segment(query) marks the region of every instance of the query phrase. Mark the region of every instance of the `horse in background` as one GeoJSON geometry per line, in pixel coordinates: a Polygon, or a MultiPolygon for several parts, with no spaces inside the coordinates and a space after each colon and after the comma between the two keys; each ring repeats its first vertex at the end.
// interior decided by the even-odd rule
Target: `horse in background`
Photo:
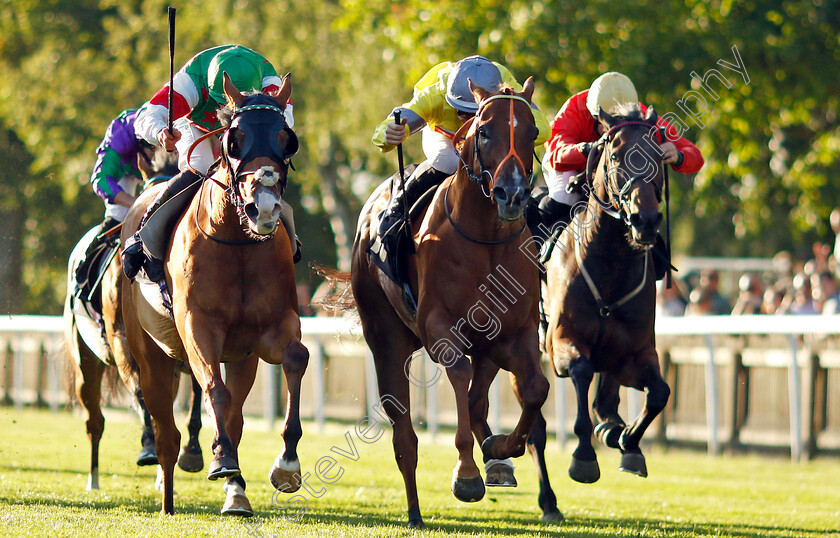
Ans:
{"type": "MultiPolygon", "coordinates": [[[[86,429],[90,444],[90,462],[87,490],[99,490],[99,444],[103,434],[105,421],[101,409],[102,379],[116,372],[132,397],[132,405],[142,421],[141,448],[136,461],[138,466],[158,465],[158,461],[155,449],[153,429],[140,387],[138,366],[126,345],[120,303],[122,268],[119,254],[119,226],[106,232],[109,236],[103,244],[90,276],[95,282],[89,296],[80,299],[73,294],[76,279],[76,270],[97,233],[98,225],[86,233],[73,248],[68,261],[67,290],[64,306],[63,320],[65,348],[73,363],[75,395],[84,409],[86,429]],[[111,299],[103,302],[103,296],[111,299]]],[[[198,472],[204,467],[198,436],[201,425],[200,391],[194,377],[187,371],[192,378],[192,396],[188,420],[189,442],[181,448],[178,459],[178,466],[188,472],[198,472]]],[[[167,171],[165,158],[156,157],[154,170],[164,175],[167,171]]],[[[150,181],[147,171],[143,170],[144,180],[150,181]]]]}
{"type": "MultiPolygon", "coordinates": [[[[599,424],[594,430],[596,437],[609,447],[619,449],[622,455],[620,470],[647,477],[646,463],[638,444],[649,425],[665,406],[671,391],[662,377],[655,345],[655,278],[651,252],[662,217],[659,207],[662,199],[664,172],[657,141],[662,142],[655,111],[651,107],[645,117],[635,104],[612,116],[601,110],[599,120],[606,131],[587,159],[586,182],[589,198],[558,238],[550,258],[546,263],[547,278],[544,287],[545,311],[549,317],[544,349],[559,377],[570,377],[577,395],[577,417],[573,428],[578,441],[568,473],[577,482],[590,483],[599,480],[600,472],[592,442],[593,426],[587,403],[589,387],[596,372],[600,373],[593,409],[599,424]],[[618,414],[619,385],[647,391],[644,409],[628,426],[618,414]]],[[[541,416],[531,436],[538,440],[529,447],[537,462],[540,485],[539,503],[546,516],[558,513],[555,496],[549,485],[544,456],[545,420],[541,416]]]]}
{"type": "Polygon", "coordinates": [[[527,436],[550,387],[540,368],[538,337],[539,277],[535,251],[527,253],[529,235],[523,215],[530,195],[535,141],[538,133],[531,107],[533,80],[529,77],[519,94],[507,87],[495,94],[469,84],[479,108],[475,117],[464,125],[454,139],[458,140],[466,133],[461,152],[462,166],[436,190],[430,205],[414,223],[411,230],[417,253],[407,258],[410,289],[416,298],[416,318],[403,300],[402,288],[390,279],[373,263],[368,252],[379,226],[376,216],[387,206],[391,191],[387,180],[376,189],[361,211],[352,256],[351,285],[366,340],[373,353],[382,405],[393,424],[393,447],[405,485],[410,527],[423,527],[416,486],[417,440],[410,418],[408,367],[417,349],[425,347],[434,361],[443,365],[455,392],[458,423],[455,442],[459,455],[450,486],[454,496],[464,502],[476,502],[485,495],[485,482],[473,458],[473,433],[481,445],[488,486],[515,486],[510,458],[524,455],[527,436]],[[493,435],[487,422],[489,386],[501,367],[511,372],[524,407],[515,431],[508,435],[493,435]]]}
{"type": "MultiPolygon", "coordinates": [[[[281,203],[291,158],[298,149],[297,135],[286,125],[283,111],[293,89],[287,74],[277,95],[242,94],[224,74],[224,91],[228,105],[221,113],[225,126],[221,144],[222,158],[207,177],[173,231],[165,261],[166,285],[171,295],[171,310],[163,303],[166,296],[155,283],[123,280],[123,309],[128,345],[139,365],[141,384],[154,427],[156,449],[163,473],[162,513],[174,514],[173,474],[180,434],[173,420],[172,403],[175,394],[172,379],[179,364],[189,364],[202,390],[205,406],[214,425],[213,457],[208,470],[208,480],[224,479],[225,500],[221,514],[249,516],[253,514],[239,466],[238,448],[243,426],[242,406],[254,382],[259,358],[271,364],[282,364],[288,387],[288,405],[283,433],[285,446],[269,472],[270,481],[279,491],[292,492],[300,488],[300,464],[296,450],[302,434],[299,413],[301,379],[308,362],[308,350],[302,345],[291,241],[281,219],[281,203]],[[226,366],[223,380],[221,362],[226,366]]],[[[124,241],[136,231],[145,207],[156,197],[156,189],[143,193],[126,216],[122,237],[124,241]]]]}

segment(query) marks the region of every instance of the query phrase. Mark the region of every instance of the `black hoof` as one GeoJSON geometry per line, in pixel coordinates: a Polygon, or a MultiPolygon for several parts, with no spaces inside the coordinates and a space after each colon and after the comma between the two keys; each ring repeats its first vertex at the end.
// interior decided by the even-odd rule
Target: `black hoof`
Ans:
{"type": "Polygon", "coordinates": [[[548,522],[561,523],[565,521],[563,514],[558,510],[554,510],[556,511],[546,512],[542,517],[542,522],[548,522]]]}
{"type": "Polygon", "coordinates": [[[139,466],[145,466],[156,465],[159,463],[154,445],[152,445],[147,447],[145,446],[142,448],[137,458],[136,464],[139,466]]]}
{"type": "Polygon", "coordinates": [[[645,459],[641,451],[635,452],[627,452],[622,455],[621,463],[619,469],[621,471],[630,473],[645,478],[648,476],[645,459]]]}
{"type": "Polygon", "coordinates": [[[459,500],[463,502],[478,502],[484,497],[485,491],[485,486],[482,478],[479,474],[478,476],[469,478],[463,478],[453,477],[451,488],[453,495],[459,500]]]}
{"type": "Polygon", "coordinates": [[[499,434],[488,436],[482,443],[481,448],[484,463],[486,463],[492,459],[503,459],[493,454],[494,445],[503,438],[503,435],[499,434]]]}
{"type": "Polygon", "coordinates": [[[183,470],[187,472],[194,473],[200,472],[203,468],[203,457],[200,448],[196,450],[189,446],[182,447],[179,454],[177,462],[178,466],[183,470]]]}
{"type": "Polygon", "coordinates": [[[238,463],[235,459],[229,456],[215,457],[209,466],[207,479],[212,480],[216,480],[220,478],[225,478],[240,475],[241,473],[238,463]]]}
{"type": "Polygon", "coordinates": [[[408,511],[408,518],[409,516],[408,527],[413,528],[422,529],[426,527],[422,519],[419,508],[410,508],[408,511]]]}
{"type": "Polygon", "coordinates": [[[578,459],[573,456],[569,471],[569,476],[574,480],[581,483],[595,483],[600,477],[600,470],[597,460],[587,461],[578,459]]]}

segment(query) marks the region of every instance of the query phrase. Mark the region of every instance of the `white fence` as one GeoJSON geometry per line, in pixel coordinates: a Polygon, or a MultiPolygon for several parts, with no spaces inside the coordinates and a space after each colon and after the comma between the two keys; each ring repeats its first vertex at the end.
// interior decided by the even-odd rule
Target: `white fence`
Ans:
{"type": "MultiPolygon", "coordinates": [[[[660,318],[656,324],[657,340],[665,375],[672,389],[671,403],[648,437],[668,442],[685,440],[704,443],[711,454],[745,445],[762,444],[789,447],[793,461],[840,448],[840,316],[720,316],[712,317],[660,318]],[[787,421],[785,431],[779,432],[779,421],[787,421]]],[[[379,398],[371,356],[360,337],[360,329],[344,318],[302,318],[302,332],[311,357],[304,381],[302,414],[314,420],[320,430],[328,418],[355,420],[369,413],[379,398]]],[[[27,404],[45,405],[55,410],[68,401],[59,366],[65,360],[60,316],[13,316],[0,318],[0,353],[7,352],[0,379],[4,392],[4,402],[20,408],[27,404]]],[[[412,376],[418,381],[412,389],[412,416],[433,435],[442,427],[454,424],[454,403],[448,383],[435,383],[433,379],[445,379],[429,359],[413,361],[412,376]]],[[[263,415],[271,428],[280,411],[283,396],[280,367],[263,364],[245,412],[263,415]]],[[[566,379],[553,379],[550,400],[542,410],[561,445],[570,438],[575,411],[572,387],[566,379]]],[[[503,375],[491,386],[490,425],[495,432],[513,425],[520,411],[503,375]]],[[[623,392],[623,416],[636,416],[644,396],[632,390],[623,392]]]]}

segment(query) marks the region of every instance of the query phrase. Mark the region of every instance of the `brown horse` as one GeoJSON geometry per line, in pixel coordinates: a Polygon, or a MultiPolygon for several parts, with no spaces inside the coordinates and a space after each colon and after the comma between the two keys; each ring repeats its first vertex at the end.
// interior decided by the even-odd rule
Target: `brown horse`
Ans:
{"type": "Polygon", "coordinates": [[[397,462],[405,483],[410,526],[423,526],[416,487],[417,441],[409,414],[409,380],[405,372],[414,352],[423,345],[434,361],[444,366],[455,393],[458,425],[455,442],[459,455],[450,487],[456,498],[467,503],[482,499],[486,487],[473,457],[472,429],[482,448],[489,485],[516,485],[507,458],[523,455],[527,436],[550,387],[540,368],[538,341],[538,267],[532,263],[533,252],[523,253],[528,237],[523,214],[530,195],[534,142],[538,134],[530,104],[534,83],[529,77],[521,94],[504,87],[497,95],[469,85],[479,105],[475,118],[464,125],[455,138],[466,131],[459,170],[442,183],[421,218],[415,221],[412,229],[417,252],[408,259],[410,286],[417,301],[416,319],[403,303],[401,288],[388,279],[371,261],[367,252],[378,226],[375,218],[388,203],[390,189],[387,180],[372,195],[361,212],[352,257],[351,283],[366,340],[373,353],[382,401],[394,427],[393,442],[397,462]],[[499,368],[511,371],[524,406],[518,425],[510,435],[491,435],[487,420],[487,391],[499,368]]]}
{"type": "MultiPolygon", "coordinates": [[[[270,364],[282,364],[288,383],[288,405],[283,434],[286,449],[276,459],[269,475],[271,483],[280,491],[293,492],[300,487],[297,445],[302,434],[299,416],[300,383],[308,361],[308,352],[302,343],[290,239],[280,222],[281,196],[286,184],[290,159],[299,146],[296,135],[285,123],[283,111],[292,89],[288,74],[276,95],[242,95],[225,74],[228,126],[222,140],[222,160],[206,180],[174,230],[165,262],[168,288],[172,291],[172,320],[162,305],[162,294],[153,283],[127,282],[123,300],[129,347],[139,363],[142,389],[155,427],[157,453],[163,470],[163,513],[173,513],[173,472],[180,435],[172,419],[173,377],[178,361],[187,361],[203,390],[205,405],[215,428],[208,479],[225,478],[223,514],[252,515],[238,461],[238,449],[243,427],[242,406],[254,382],[259,358],[270,364]],[[224,381],[221,365],[226,364],[224,381]]],[[[157,193],[151,191],[143,195],[128,214],[122,236],[124,240],[136,229],[143,210],[157,193]]]]}
{"type": "MultiPolygon", "coordinates": [[[[105,420],[101,410],[101,389],[103,376],[114,368],[133,398],[133,405],[142,420],[141,449],[137,459],[137,466],[157,465],[152,424],[141,392],[138,366],[126,345],[120,302],[122,272],[119,254],[102,261],[108,265],[103,278],[98,286],[105,308],[101,314],[103,327],[96,321],[96,307],[73,296],[76,269],[99,227],[95,227],[85,234],[72,251],[68,263],[68,278],[63,321],[64,325],[65,347],[74,364],[74,383],[76,395],[86,414],[86,429],[90,444],[90,467],[87,485],[88,490],[99,489],[99,445],[104,429],[105,420]]],[[[200,408],[200,389],[192,375],[193,394],[188,421],[189,441],[181,449],[178,459],[178,466],[188,472],[198,472],[204,467],[198,436],[201,425],[200,408]]]]}
{"type": "MultiPolygon", "coordinates": [[[[570,477],[579,482],[590,483],[598,480],[600,472],[592,442],[593,426],[587,406],[588,391],[595,372],[601,373],[593,408],[600,423],[595,430],[596,436],[606,444],[622,451],[621,469],[644,477],[647,471],[639,443],[646,429],[667,403],[670,390],[661,375],[654,334],[655,302],[655,281],[651,252],[662,216],[659,210],[663,185],[663,173],[655,111],[651,108],[644,118],[636,105],[623,110],[615,117],[601,111],[599,120],[607,131],[588,157],[587,172],[588,200],[560,236],[546,265],[545,309],[550,319],[544,347],[558,376],[571,378],[577,395],[577,415],[574,431],[579,440],[569,470],[570,477]],[[645,407],[631,425],[626,425],[617,412],[619,385],[647,391],[645,407]]],[[[556,500],[548,482],[544,462],[544,443],[531,449],[540,467],[540,504],[547,516],[557,513],[556,500]]],[[[537,439],[545,439],[545,422],[541,417],[537,424],[543,429],[534,432],[537,439]]]]}

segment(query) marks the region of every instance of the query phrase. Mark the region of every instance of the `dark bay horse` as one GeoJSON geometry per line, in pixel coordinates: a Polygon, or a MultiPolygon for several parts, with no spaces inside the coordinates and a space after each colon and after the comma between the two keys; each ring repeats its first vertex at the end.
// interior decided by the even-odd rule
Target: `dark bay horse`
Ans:
{"type": "MultiPolygon", "coordinates": [[[[646,429],[666,405],[671,390],[662,378],[655,343],[655,281],[651,250],[662,218],[659,208],[663,186],[663,173],[655,111],[651,107],[645,117],[636,106],[621,110],[615,117],[601,111],[599,121],[607,131],[590,154],[586,172],[589,198],[560,236],[546,265],[545,306],[549,321],[544,348],[558,376],[570,377],[577,394],[577,417],[573,429],[579,441],[568,473],[577,482],[590,483],[598,480],[600,472],[592,442],[593,426],[587,403],[589,387],[597,371],[601,375],[593,407],[599,423],[595,431],[597,439],[622,452],[621,469],[644,477],[647,471],[639,443],[646,429]],[[618,415],[618,385],[647,391],[645,407],[629,426],[618,415]]],[[[547,516],[557,512],[556,501],[548,483],[544,463],[543,445],[533,450],[540,466],[540,504],[547,516]]],[[[538,437],[545,438],[545,422],[540,417],[538,437]]]]}
{"type": "MultiPolygon", "coordinates": [[[[88,490],[99,489],[99,446],[104,429],[105,420],[101,410],[101,389],[103,377],[111,369],[115,369],[133,398],[133,406],[140,416],[143,426],[141,437],[141,448],[136,465],[154,465],[158,464],[151,421],[141,392],[138,365],[127,347],[120,303],[122,272],[120,257],[116,255],[105,261],[108,265],[99,287],[102,299],[102,328],[95,319],[97,314],[91,311],[93,307],[73,295],[76,268],[98,230],[98,226],[88,231],[77,244],[69,256],[67,288],[63,318],[65,347],[74,365],[74,383],[76,395],[86,414],[85,424],[90,444],[90,467],[87,485],[88,490]]],[[[198,438],[201,425],[200,388],[192,375],[193,388],[188,422],[189,440],[181,449],[178,458],[178,466],[188,472],[199,472],[203,467],[203,460],[198,438]]]]}
{"type": "Polygon", "coordinates": [[[458,425],[454,442],[459,454],[451,485],[454,496],[464,502],[479,501],[485,494],[485,483],[473,458],[473,431],[482,448],[488,485],[515,485],[509,458],[523,455],[528,434],[550,387],[540,368],[538,337],[539,272],[531,251],[526,253],[529,236],[523,215],[530,194],[534,145],[538,132],[530,104],[534,86],[530,77],[519,94],[506,87],[495,95],[469,83],[479,108],[475,117],[464,124],[455,139],[465,133],[459,170],[441,184],[423,215],[412,224],[417,253],[408,257],[410,287],[418,301],[415,319],[403,303],[401,288],[388,279],[371,261],[367,252],[378,226],[377,215],[388,204],[390,187],[386,180],[371,196],[361,212],[352,257],[351,284],[366,340],[373,353],[383,407],[394,425],[393,446],[406,489],[409,526],[423,526],[416,486],[417,440],[409,414],[409,380],[405,372],[414,352],[424,346],[434,361],[444,366],[455,393],[458,425]],[[524,407],[515,431],[508,435],[492,435],[487,423],[488,389],[500,367],[511,372],[524,407]]]}
{"type": "MultiPolygon", "coordinates": [[[[162,294],[154,284],[126,281],[123,302],[128,344],[139,365],[142,389],[155,427],[157,455],[163,470],[163,513],[173,514],[173,471],[180,436],[172,417],[173,377],[178,362],[188,362],[201,387],[206,408],[215,428],[208,479],[225,478],[223,515],[253,515],[239,466],[238,448],[243,426],[242,406],[254,382],[259,358],[270,364],[282,364],[288,386],[288,405],[283,433],[285,447],[268,473],[271,483],[280,491],[291,492],[300,488],[300,465],[296,450],[302,431],[299,416],[300,383],[310,356],[302,342],[290,238],[280,220],[282,194],[286,185],[290,160],[299,145],[296,135],[286,124],[283,111],[293,88],[287,74],[279,92],[273,95],[239,93],[225,73],[228,127],[222,138],[220,164],[204,182],[172,234],[165,265],[174,322],[162,304],[162,294]],[[220,363],[226,363],[224,380],[220,363]]],[[[157,192],[143,193],[128,214],[122,236],[125,240],[137,227],[143,211],[157,192]]]]}

